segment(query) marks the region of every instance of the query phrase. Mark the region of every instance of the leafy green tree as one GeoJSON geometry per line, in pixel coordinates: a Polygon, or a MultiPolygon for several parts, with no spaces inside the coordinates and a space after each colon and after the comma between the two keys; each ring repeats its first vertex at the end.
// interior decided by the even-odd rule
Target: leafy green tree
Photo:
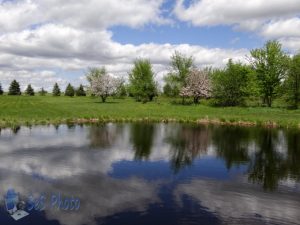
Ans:
{"type": "Polygon", "coordinates": [[[41,96],[45,96],[47,93],[46,89],[45,91],[44,88],[41,88],[40,92],[39,90],[39,95],[41,96]]]}
{"type": "Polygon", "coordinates": [[[288,57],[282,49],[281,44],[277,41],[268,41],[263,48],[251,50],[251,54],[252,58],[251,63],[256,73],[259,87],[260,95],[263,100],[263,103],[266,103],[268,107],[271,107],[275,97],[278,93],[281,82],[285,77],[287,70],[288,61],[288,57]]]}
{"type": "Polygon", "coordinates": [[[34,89],[32,88],[31,84],[29,84],[26,89],[25,92],[26,95],[33,96],[35,95],[34,89]]]}
{"type": "Polygon", "coordinates": [[[286,99],[291,108],[297,109],[300,101],[300,54],[294,55],[290,62],[289,67],[287,79],[285,81],[284,86],[284,90],[286,93],[286,99]]]}
{"type": "Polygon", "coordinates": [[[239,105],[243,103],[245,98],[248,94],[248,87],[249,75],[252,73],[249,67],[240,63],[235,63],[230,59],[227,64],[226,68],[222,69],[215,70],[212,75],[212,95],[216,100],[218,105],[227,106],[234,106],[239,105]]]}
{"type": "Polygon", "coordinates": [[[19,84],[16,80],[13,80],[10,85],[8,95],[21,95],[20,85],[19,84]]]}
{"type": "Polygon", "coordinates": [[[4,92],[2,88],[1,83],[0,84],[0,95],[3,95],[4,92]]]}
{"type": "Polygon", "coordinates": [[[163,94],[168,97],[174,97],[173,92],[173,90],[170,84],[168,83],[166,83],[163,88],[163,94]]]}
{"type": "Polygon", "coordinates": [[[55,83],[52,91],[52,95],[55,96],[60,96],[61,94],[61,92],[59,87],[57,83],[55,83]]]}
{"type": "Polygon", "coordinates": [[[195,68],[194,63],[194,58],[191,56],[188,57],[181,53],[177,51],[175,51],[175,52],[171,57],[171,71],[164,79],[166,83],[166,87],[168,95],[173,96],[178,96],[180,91],[186,84],[186,80],[189,73],[195,68]]]}
{"type": "Polygon", "coordinates": [[[66,88],[65,92],[65,96],[69,96],[72,97],[75,95],[75,91],[73,86],[69,83],[66,88]]]}
{"type": "Polygon", "coordinates": [[[154,80],[154,73],[152,69],[152,66],[149,60],[145,59],[137,59],[134,63],[134,67],[130,73],[129,76],[129,83],[130,81],[129,88],[131,93],[137,101],[144,101],[142,102],[152,101],[153,99],[157,94],[157,85],[155,81],[154,80]]]}
{"type": "Polygon", "coordinates": [[[80,84],[80,85],[76,90],[76,96],[86,96],[86,93],[82,84],[80,84]]]}
{"type": "Polygon", "coordinates": [[[127,96],[127,88],[125,84],[124,85],[124,81],[121,81],[120,84],[117,89],[115,97],[116,96],[118,98],[123,98],[127,96]]]}

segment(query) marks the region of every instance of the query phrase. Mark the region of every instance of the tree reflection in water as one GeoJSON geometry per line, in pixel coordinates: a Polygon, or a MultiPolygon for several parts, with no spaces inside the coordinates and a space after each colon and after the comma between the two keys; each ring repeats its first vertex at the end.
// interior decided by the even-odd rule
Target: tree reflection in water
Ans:
{"type": "Polygon", "coordinates": [[[141,160],[148,159],[151,153],[152,146],[155,133],[155,126],[154,124],[144,123],[135,123],[130,125],[130,132],[131,136],[130,137],[130,141],[132,144],[133,148],[135,152],[135,159],[137,160],[141,160]]]}
{"type": "Polygon", "coordinates": [[[300,132],[297,130],[284,130],[261,128],[230,127],[226,126],[202,126],[174,125],[169,127],[165,141],[170,144],[171,165],[175,173],[179,172],[182,168],[192,165],[194,159],[201,155],[208,154],[208,148],[211,146],[215,151],[216,156],[224,160],[228,171],[234,166],[246,165],[248,173],[249,182],[261,184],[265,190],[270,191],[276,190],[280,182],[288,181],[286,179],[292,179],[296,181],[300,181],[300,132]]]}
{"type": "Polygon", "coordinates": [[[162,138],[161,145],[166,144],[169,146],[170,165],[175,174],[182,169],[193,164],[193,161],[203,155],[213,154],[224,161],[228,170],[235,166],[243,165],[247,167],[247,174],[249,182],[261,184],[264,189],[271,191],[276,189],[280,183],[291,179],[295,181],[300,181],[300,131],[291,129],[287,130],[247,127],[213,126],[209,126],[185,124],[170,124],[163,126],[164,133],[161,131],[158,124],[144,123],[135,123],[131,124],[106,124],[99,126],[90,126],[89,138],[91,146],[104,148],[112,146],[121,135],[123,139],[126,137],[134,151],[134,160],[148,160],[151,156],[154,142],[158,142],[157,137],[162,138]],[[123,135],[127,132],[129,136],[123,135]]]}
{"type": "Polygon", "coordinates": [[[244,164],[249,161],[248,149],[251,142],[251,133],[250,129],[247,129],[239,127],[234,127],[222,126],[220,127],[212,127],[212,134],[213,132],[212,138],[213,144],[216,150],[218,157],[224,159],[226,163],[227,169],[229,169],[234,165],[239,165],[244,164]]]}
{"type": "Polygon", "coordinates": [[[193,160],[198,156],[202,154],[206,155],[211,138],[211,130],[207,127],[203,126],[183,125],[179,125],[171,125],[167,127],[167,135],[165,141],[170,144],[171,166],[175,173],[177,173],[181,169],[192,164],[193,160]]]}

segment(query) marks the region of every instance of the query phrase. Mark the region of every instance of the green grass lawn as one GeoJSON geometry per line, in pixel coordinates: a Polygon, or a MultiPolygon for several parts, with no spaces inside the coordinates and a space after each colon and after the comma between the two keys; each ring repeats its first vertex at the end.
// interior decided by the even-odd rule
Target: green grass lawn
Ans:
{"type": "Polygon", "coordinates": [[[300,110],[289,110],[281,108],[245,107],[229,107],[225,108],[219,107],[213,107],[201,104],[197,105],[183,105],[171,103],[172,99],[158,98],[153,102],[144,104],[137,102],[130,98],[122,99],[116,99],[110,98],[107,103],[101,103],[99,98],[87,97],[66,97],[36,96],[32,97],[26,96],[0,96],[0,127],[23,125],[59,123],[78,122],[78,118],[84,121],[91,119],[96,119],[100,122],[107,121],[124,121],[147,120],[153,121],[174,120],[182,122],[193,122],[201,119],[205,119],[205,121],[227,123],[246,122],[253,123],[260,125],[275,123],[279,126],[299,126],[300,122],[300,110]]]}

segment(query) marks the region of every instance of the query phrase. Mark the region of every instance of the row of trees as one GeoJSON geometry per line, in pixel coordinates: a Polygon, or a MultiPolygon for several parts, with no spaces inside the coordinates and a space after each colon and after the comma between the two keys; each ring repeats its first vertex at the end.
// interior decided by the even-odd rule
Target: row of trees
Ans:
{"type": "Polygon", "coordinates": [[[246,97],[253,97],[260,98],[263,104],[271,107],[275,98],[282,97],[288,102],[291,107],[297,108],[300,100],[300,53],[291,57],[283,51],[280,43],[276,41],[268,41],[263,48],[255,49],[250,52],[251,56],[247,58],[249,63],[245,64],[229,60],[225,68],[221,69],[213,69],[209,68],[201,70],[195,69],[193,57],[186,57],[177,52],[173,57],[171,65],[174,70],[165,78],[166,84],[164,87],[164,93],[168,96],[180,96],[184,99],[186,97],[193,97],[196,104],[201,97],[208,98],[213,98],[216,105],[229,106],[244,105],[246,97]]]}
{"type": "MultiPolygon", "coordinates": [[[[208,68],[200,69],[195,66],[194,58],[191,56],[188,57],[178,52],[174,53],[171,58],[170,71],[165,77],[165,85],[162,92],[167,96],[172,97],[181,97],[184,104],[186,99],[191,97],[196,105],[202,98],[212,98],[215,105],[230,106],[244,105],[247,98],[261,99],[262,104],[271,107],[274,100],[278,97],[283,97],[291,108],[297,108],[300,101],[300,54],[290,57],[287,53],[283,51],[281,44],[277,41],[269,41],[261,48],[252,50],[248,58],[248,63],[234,62],[230,59],[225,67],[221,69],[216,69],[208,68]]],[[[101,96],[103,102],[109,96],[120,90],[120,88],[127,90],[128,94],[137,100],[143,102],[152,101],[154,97],[158,95],[158,87],[150,61],[145,59],[138,59],[134,62],[134,66],[129,75],[129,82],[125,89],[124,82],[107,74],[105,68],[98,69],[94,68],[88,72],[87,77],[90,83],[92,92],[97,96],[101,96]]]]}
{"type": "MultiPolygon", "coordinates": [[[[66,88],[65,92],[64,93],[65,96],[86,96],[86,92],[84,89],[83,85],[81,85],[77,88],[75,88],[69,83],[66,88]]],[[[21,95],[22,93],[20,88],[20,84],[15,80],[13,80],[10,85],[8,93],[8,95],[21,95]]],[[[53,87],[52,94],[54,96],[59,96],[62,94],[60,88],[56,82],[53,87]]],[[[26,89],[24,93],[29,96],[34,96],[35,94],[35,92],[31,84],[29,84],[26,89]]],[[[38,93],[39,95],[43,96],[47,94],[48,92],[42,88],[41,89],[38,93]]],[[[3,91],[1,84],[0,85],[0,95],[3,95],[4,92],[3,91]]]]}
{"type": "MultiPolygon", "coordinates": [[[[163,88],[163,92],[166,96],[173,97],[181,97],[184,104],[187,98],[192,98],[195,104],[199,103],[200,99],[212,98],[215,105],[229,106],[244,105],[247,98],[261,99],[262,104],[271,107],[275,98],[282,97],[293,108],[298,108],[300,100],[300,54],[289,56],[282,48],[281,44],[277,41],[269,41],[261,48],[252,50],[248,58],[248,63],[235,62],[230,59],[225,67],[221,69],[206,68],[200,69],[195,66],[195,62],[193,56],[186,56],[178,52],[174,53],[171,58],[170,71],[164,78],[165,84],[163,88]]],[[[104,103],[108,96],[116,95],[119,96],[124,96],[128,95],[142,102],[152,101],[159,93],[158,83],[155,80],[155,74],[149,60],[145,59],[136,59],[132,69],[129,73],[129,81],[126,85],[124,79],[117,78],[109,74],[105,68],[93,68],[89,69],[86,75],[89,85],[89,90],[92,95],[99,96],[104,103]]],[[[85,96],[86,93],[82,85],[76,90],[70,83],[65,90],[65,95],[70,96],[85,96]]],[[[8,93],[17,95],[21,93],[18,83],[13,80],[8,93]]],[[[55,96],[61,95],[60,88],[55,83],[52,94],[55,96]]],[[[34,95],[34,91],[29,84],[25,92],[29,95],[34,95]]],[[[42,88],[41,93],[46,93],[42,88]]],[[[3,92],[0,85],[0,93],[3,92]]]]}

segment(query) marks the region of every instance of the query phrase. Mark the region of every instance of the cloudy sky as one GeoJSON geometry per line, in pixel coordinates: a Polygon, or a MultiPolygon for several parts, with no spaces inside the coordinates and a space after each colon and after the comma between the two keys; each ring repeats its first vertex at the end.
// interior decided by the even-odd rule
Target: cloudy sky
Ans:
{"type": "Polygon", "coordinates": [[[43,87],[50,90],[55,81],[64,87],[69,81],[74,85],[86,82],[84,77],[87,67],[106,66],[109,72],[118,76],[126,76],[132,65],[133,60],[139,57],[149,58],[153,64],[159,81],[169,68],[169,59],[172,54],[176,50],[188,55],[193,55],[198,66],[223,66],[230,57],[236,60],[244,60],[250,49],[260,47],[269,39],[279,39],[286,51],[294,53],[300,50],[300,0],[292,0],[169,0],[87,0],[83,1],[73,0],[64,1],[54,0],[0,0],[0,81],[6,89],[13,78],[17,79],[24,86],[30,83],[36,88],[43,87]]]}

